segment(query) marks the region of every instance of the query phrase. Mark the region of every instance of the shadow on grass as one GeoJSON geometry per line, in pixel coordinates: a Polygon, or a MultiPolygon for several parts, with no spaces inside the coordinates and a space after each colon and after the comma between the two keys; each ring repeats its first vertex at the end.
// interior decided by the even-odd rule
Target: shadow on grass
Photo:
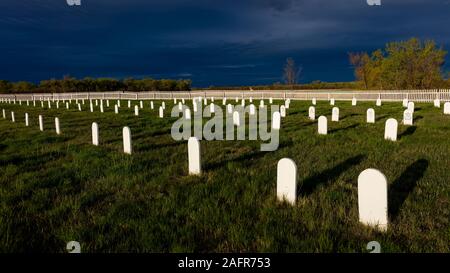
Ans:
{"type": "Polygon", "coordinates": [[[403,139],[401,138],[414,134],[415,130],[416,132],[417,127],[415,126],[411,126],[409,127],[397,137],[399,137],[399,139],[403,139]]]}
{"type": "Polygon", "coordinates": [[[343,130],[352,129],[357,127],[361,124],[355,123],[357,124],[350,125],[345,127],[334,129],[329,130],[329,133],[335,133],[343,130]]]}
{"type": "Polygon", "coordinates": [[[389,214],[391,221],[395,220],[398,216],[400,209],[407,198],[416,186],[418,181],[423,177],[425,172],[427,169],[429,164],[428,160],[424,159],[419,159],[409,166],[407,168],[392,184],[389,188],[388,199],[389,214]]]}
{"type": "Polygon", "coordinates": [[[251,151],[253,152],[243,154],[233,158],[222,160],[218,162],[216,162],[206,163],[204,167],[206,171],[209,171],[217,169],[224,167],[227,163],[231,161],[234,162],[241,162],[248,163],[252,161],[253,160],[258,159],[268,154],[266,152],[258,150],[256,151],[251,151]]]}
{"type": "Polygon", "coordinates": [[[375,120],[376,121],[382,120],[383,119],[389,115],[382,115],[378,116],[375,120]]]}
{"type": "Polygon", "coordinates": [[[303,181],[302,185],[298,191],[298,195],[301,196],[309,195],[314,192],[317,187],[321,185],[329,182],[335,179],[343,173],[353,166],[357,165],[365,159],[366,155],[356,155],[358,156],[351,157],[340,163],[334,167],[326,170],[320,173],[310,177],[303,181]]]}

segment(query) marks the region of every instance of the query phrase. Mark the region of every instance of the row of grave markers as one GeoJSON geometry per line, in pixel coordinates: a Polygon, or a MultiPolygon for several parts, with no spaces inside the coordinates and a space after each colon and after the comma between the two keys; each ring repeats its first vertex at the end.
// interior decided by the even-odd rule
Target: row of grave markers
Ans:
{"type": "MultiPolygon", "coordinates": [[[[61,133],[60,125],[60,121],[58,117],[55,117],[55,130],[58,135],[62,134],[61,133]]],[[[39,127],[40,131],[44,131],[43,115],[39,115],[38,118],[39,123],[39,127]]],[[[25,126],[28,127],[29,125],[29,114],[27,113],[25,113],[25,126]]],[[[11,120],[14,124],[16,122],[15,115],[15,114],[12,110],[10,114],[11,116],[11,120]]],[[[5,120],[6,118],[6,113],[5,109],[2,109],[2,115],[5,120]]]]}

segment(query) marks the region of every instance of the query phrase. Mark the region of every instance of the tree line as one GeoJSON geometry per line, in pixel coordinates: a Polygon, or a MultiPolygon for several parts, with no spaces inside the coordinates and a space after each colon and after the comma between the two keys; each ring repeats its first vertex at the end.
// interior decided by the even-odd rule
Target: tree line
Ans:
{"type": "Polygon", "coordinates": [[[37,84],[24,81],[16,82],[12,82],[4,80],[0,80],[0,93],[32,93],[49,92],[53,93],[74,92],[89,92],[112,91],[180,91],[191,91],[191,80],[154,79],[150,78],[137,79],[129,78],[121,80],[108,78],[100,78],[96,79],[92,78],[77,79],[66,75],[63,79],[56,79],[44,80],[37,84]]]}
{"type": "Polygon", "coordinates": [[[441,48],[438,48],[435,42],[431,40],[427,41],[422,41],[416,38],[405,41],[387,43],[385,48],[376,50],[370,54],[366,52],[349,53],[349,60],[353,67],[355,76],[361,87],[365,89],[381,89],[385,90],[400,89],[425,89],[446,88],[450,87],[450,83],[449,78],[445,79],[445,74],[443,69],[447,52],[441,48]]]}

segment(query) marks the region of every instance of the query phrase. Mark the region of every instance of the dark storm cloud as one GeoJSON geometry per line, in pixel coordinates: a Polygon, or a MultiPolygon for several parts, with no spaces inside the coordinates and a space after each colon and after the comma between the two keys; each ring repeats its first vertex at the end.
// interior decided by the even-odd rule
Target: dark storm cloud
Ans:
{"type": "Polygon", "coordinates": [[[1,0],[0,5],[0,63],[0,77],[13,80],[23,79],[36,81],[42,79],[70,74],[78,77],[89,76],[107,76],[120,77],[135,76],[174,77],[191,77],[196,85],[269,83],[281,79],[281,67],[286,57],[293,56],[303,65],[305,73],[303,80],[352,80],[352,73],[348,66],[346,52],[353,50],[372,50],[391,40],[406,39],[413,36],[434,40],[448,48],[450,41],[449,19],[450,7],[448,0],[382,0],[382,7],[369,7],[364,0],[249,0],[245,1],[177,0],[82,0],[82,7],[69,7],[64,0],[1,0]]]}

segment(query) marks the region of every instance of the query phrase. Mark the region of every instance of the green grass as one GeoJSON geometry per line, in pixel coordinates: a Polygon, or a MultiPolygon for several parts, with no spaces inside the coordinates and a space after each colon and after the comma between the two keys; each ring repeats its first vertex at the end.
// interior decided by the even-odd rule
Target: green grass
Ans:
{"type": "Polygon", "coordinates": [[[369,241],[379,241],[383,252],[450,252],[450,116],[444,116],[441,109],[434,108],[432,104],[416,104],[415,125],[411,127],[399,125],[399,141],[393,142],[383,140],[385,120],[391,116],[401,121],[403,110],[400,103],[384,103],[382,107],[375,107],[373,102],[361,102],[354,108],[347,102],[339,102],[341,121],[331,123],[331,106],[326,102],[318,102],[315,116],[324,115],[328,116],[329,134],[324,136],[317,135],[317,123],[307,119],[309,102],[292,101],[287,117],[282,120],[279,149],[272,152],[260,152],[260,141],[201,141],[203,174],[199,176],[187,176],[187,141],[175,142],[169,134],[174,118],[157,119],[159,101],[151,111],[147,102],[137,118],[122,100],[121,114],[115,115],[112,103],[105,113],[94,113],[78,111],[74,104],[71,109],[44,109],[25,105],[1,104],[7,113],[7,120],[0,118],[0,252],[66,252],[66,243],[73,240],[81,242],[82,252],[367,252],[366,246],[369,241]],[[376,168],[385,174],[389,183],[389,228],[385,234],[359,224],[357,206],[357,177],[365,168],[376,168]],[[276,168],[278,160],[284,157],[292,158],[298,166],[299,195],[295,207],[276,201],[276,168]],[[133,156],[122,153],[122,126],[130,126],[133,140],[133,156]],[[94,120],[100,125],[100,147],[91,146],[91,124],[94,120]],[[365,124],[365,112],[369,106],[376,110],[376,124],[365,124]],[[54,133],[54,119],[60,117],[62,136],[54,133]],[[38,126],[38,114],[44,114],[45,131],[40,133],[38,126]],[[24,125],[24,112],[30,114],[30,128],[24,125]],[[10,110],[16,111],[16,124],[10,121],[10,110]]]}

